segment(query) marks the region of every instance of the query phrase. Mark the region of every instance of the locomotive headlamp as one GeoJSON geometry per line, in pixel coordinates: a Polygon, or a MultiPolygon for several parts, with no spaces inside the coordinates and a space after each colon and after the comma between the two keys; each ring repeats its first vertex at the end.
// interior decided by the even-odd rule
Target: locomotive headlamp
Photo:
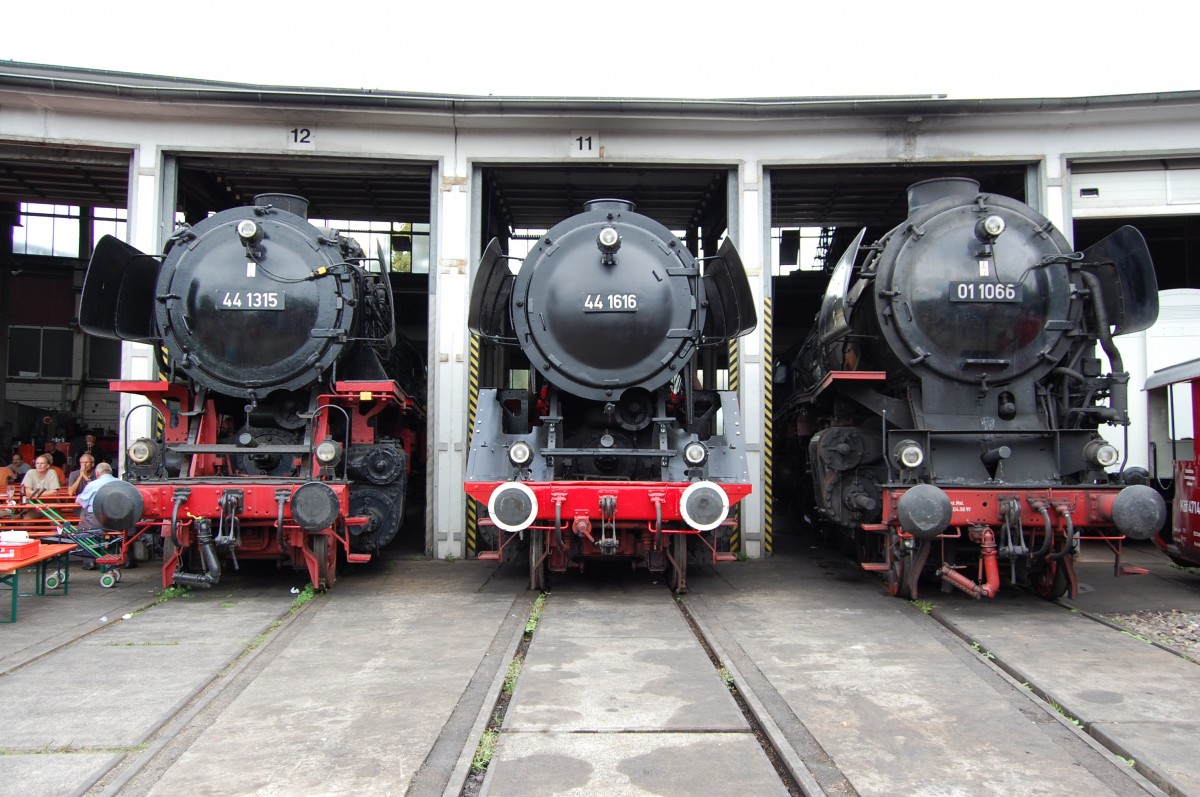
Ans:
{"type": "Polygon", "coordinates": [[[684,458],[687,463],[692,466],[698,466],[704,463],[708,455],[708,450],[701,442],[691,442],[684,448],[684,458]]]}
{"type": "Polygon", "coordinates": [[[317,445],[314,453],[317,460],[322,466],[334,466],[341,458],[342,448],[340,444],[334,440],[327,438],[317,445]]]}
{"type": "Polygon", "coordinates": [[[158,454],[158,445],[152,440],[145,438],[140,438],[132,443],[127,450],[127,455],[132,462],[138,465],[143,465],[155,459],[158,454]]]}
{"type": "Polygon", "coordinates": [[[1002,234],[1006,228],[1006,224],[1003,218],[997,215],[989,215],[976,223],[975,230],[975,234],[978,240],[984,243],[990,243],[1002,234]]]}
{"type": "Polygon", "coordinates": [[[264,236],[264,232],[261,226],[251,219],[244,219],[239,221],[236,227],[237,233],[245,245],[252,246],[260,242],[264,236]]]}
{"type": "Polygon", "coordinates": [[[1101,439],[1091,440],[1085,447],[1084,452],[1086,460],[1094,467],[1107,468],[1116,464],[1119,459],[1119,452],[1113,445],[1101,439]]]}
{"type": "Polygon", "coordinates": [[[605,226],[598,235],[597,240],[598,247],[603,253],[610,254],[615,252],[620,248],[621,242],[621,237],[616,229],[610,226],[605,226]]]}
{"type": "Polygon", "coordinates": [[[691,527],[700,531],[708,531],[714,529],[727,518],[730,504],[728,496],[720,486],[710,481],[699,481],[691,484],[685,489],[680,499],[679,511],[684,521],[691,527]]]}
{"type": "Polygon", "coordinates": [[[519,467],[528,464],[532,458],[532,450],[528,443],[521,441],[517,441],[509,447],[508,455],[511,463],[519,467]]]}
{"type": "Polygon", "coordinates": [[[489,517],[498,528],[510,532],[522,531],[532,524],[537,515],[538,503],[536,496],[528,486],[520,482],[510,482],[501,485],[494,490],[488,500],[489,517]]]}
{"type": "Polygon", "coordinates": [[[911,469],[918,467],[924,462],[924,453],[921,447],[915,441],[909,440],[903,440],[896,445],[893,452],[896,461],[902,468],[911,469]]]}

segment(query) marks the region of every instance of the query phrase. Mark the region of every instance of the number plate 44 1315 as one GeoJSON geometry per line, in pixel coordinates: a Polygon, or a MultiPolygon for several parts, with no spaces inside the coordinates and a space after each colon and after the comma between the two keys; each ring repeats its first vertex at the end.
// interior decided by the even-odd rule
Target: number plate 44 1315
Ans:
{"type": "Polygon", "coordinates": [[[285,294],[281,291],[254,291],[218,290],[217,295],[217,308],[223,310],[285,310],[285,294]]]}

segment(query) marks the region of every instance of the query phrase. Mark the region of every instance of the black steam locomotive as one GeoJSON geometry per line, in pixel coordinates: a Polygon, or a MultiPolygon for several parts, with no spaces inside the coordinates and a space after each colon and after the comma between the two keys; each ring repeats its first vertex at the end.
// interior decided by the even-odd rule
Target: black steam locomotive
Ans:
{"type": "Polygon", "coordinates": [[[736,392],[713,389],[713,375],[697,367],[697,351],[707,344],[723,343],[752,329],[757,321],[748,281],[734,247],[727,241],[714,257],[700,262],[664,225],[635,212],[632,203],[609,199],[586,202],[584,212],[560,222],[545,234],[514,276],[496,240],[488,246],[477,273],[468,312],[472,332],[511,347],[517,371],[529,368],[526,386],[480,390],[464,488],[486,508],[496,545],[479,557],[501,559],[512,540],[527,537],[532,589],[545,588],[549,573],[582,567],[589,558],[624,560],[666,575],[675,590],[685,591],[688,550],[714,561],[734,556],[729,552],[730,508],[751,491],[736,392]]]}
{"type": "Polygon", "coordinates": [[[263,559],[307,570],[316,588],[333,585],[340,546],[351,562],[367,560],[395,536],[403,520],[408,478],[422,458],[424,359],[396,332],[391,286],[385,270],[372,269],[357,242],[308,223],[306,200],[278,194],[257,196],[254,206],[227,209],[172,234],[162,258],[149,256],[110,236],[99,241],[86,273],[80,311],[81,326],[92,335],[153,344],[159,357],[159,379],[112,382],[112,390],[144,396],[158,431],[128,445],[123,482],[109,485],[95,499],[96,514],[111,524],[160,524],[164,545],[163,583],[211,587],[220,577],[222,560],[263,559]]]}
{"type": "Polygon", "coordinates": [[[891,594],[915,598],[919,576],[929,568],[944,582],[976,597],[993,597],[1000,587],[1002,565],[1010,582],[1028,583],[1045,598],[1078,591],[1073,563],[1081,539],[1103,539],[1120,559],[1122,535],[1143,540],[1157,533],[1166,513],[1161,497],[1148,486],[1123,486],[1106,471],[1119,463],[1119,452],[1097,432],[1101,424],[1127,425],[1127,381],[1113,336],[1145,329],[1157,319],[1157,282],[1143,238],[1128,226],[1083,252],[1075,252],[1046,218],[1018,200],[980,192],[976,181],[958,178],[920,182],[909,189],[909,217],[859,256],[864,229],[833,270],[812,331],[790,366],[795,392],[777,415],[797,471],[805,477],[818,524],[856,554],[866,569],[883,572],[891,594]],[[1112,366],[1104,373],[1097,342],[1112,366]]]}

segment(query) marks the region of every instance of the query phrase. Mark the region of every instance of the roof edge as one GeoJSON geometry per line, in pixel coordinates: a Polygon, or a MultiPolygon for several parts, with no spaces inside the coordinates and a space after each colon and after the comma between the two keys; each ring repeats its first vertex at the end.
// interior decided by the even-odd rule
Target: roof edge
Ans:
{"type": "Polygon", "coordinates": [[[662,98],[487,96],[357,89],[258,85],[8,61],[0,61],[0,87],[161,102],[220,102],[244,104],[289,104],[335,108],[357,107],[473,115],[525,113],[654,113],[740,117],[788,117],[818,113],[840,115],[918,111],[945,114],[1082,110],[1110,107],[1193,104],[1200,103],[1200,91],[1190,91],[1055,98],[951,99],[944,94],[805,97],[714,98],[710,99],[662,98]]]}

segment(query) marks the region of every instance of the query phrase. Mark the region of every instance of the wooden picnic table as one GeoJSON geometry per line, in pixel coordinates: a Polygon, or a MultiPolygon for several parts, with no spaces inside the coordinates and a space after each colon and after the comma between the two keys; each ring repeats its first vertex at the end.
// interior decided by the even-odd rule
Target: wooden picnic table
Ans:
{"type": "Polygon", "coordinates": [[[48,544],[42,543],[35,555],[18,560],[0,560],[0,592],[7,588],[11,593],[11,601],[10,616],[8,620],[0,620],[0,623],[13,623],[17,620],[18,598],[23,594],[19,592],[19,575],[22,570],[34,568],[35,576],[35,584],[33,593],[25,593],[24,596],[43,596],[47,594],[47,565],[57,568],[53,574],[57,582],[51,589],[61,584],[63,597],[68,594],[70,554],[77,546],[73,544],[48,544]]]}

